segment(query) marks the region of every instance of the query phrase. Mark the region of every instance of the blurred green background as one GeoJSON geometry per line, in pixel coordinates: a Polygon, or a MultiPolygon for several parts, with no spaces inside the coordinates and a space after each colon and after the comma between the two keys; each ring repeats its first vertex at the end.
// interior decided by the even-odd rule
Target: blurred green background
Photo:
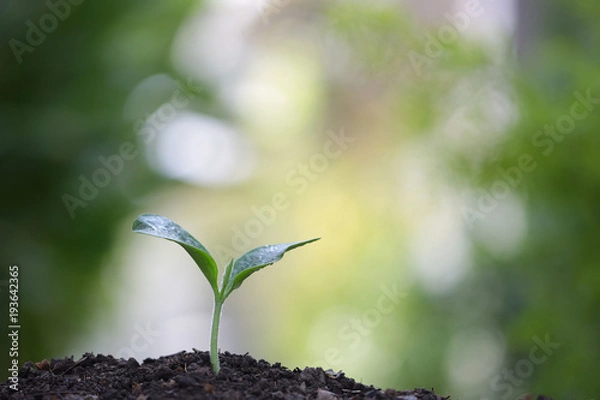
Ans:
{"type": "Polygon", "coordinates": [[[293,367],[310,365],[341,371],[365,383],[401,389],[427,387],[459,399],[515,399],[527,392],[590,400],[600,392],[594,370],[600,355],[600,152],[600,52],[600,5],[594,1],[350,1],[236,0],[201,2],[188,0],[111,2],[63,0],[21,2],[4,0],[0,6],[0,170],[2,177],[0,204],[0,290],[2,294],[2,379],[8,377],[8,267],[19,266],[19,363],[92,351],[142,359],[195,348],[207,350],[211,301],[209,287],[186,254],[173,244],[131,234],[129,225],[138,214],[149,212],[167,215],[195,235],[222,264],[255,246],[322,236],[322,241],[286,256],[281,264],[250,279],[225,305],[220,348],[293,367]]]}

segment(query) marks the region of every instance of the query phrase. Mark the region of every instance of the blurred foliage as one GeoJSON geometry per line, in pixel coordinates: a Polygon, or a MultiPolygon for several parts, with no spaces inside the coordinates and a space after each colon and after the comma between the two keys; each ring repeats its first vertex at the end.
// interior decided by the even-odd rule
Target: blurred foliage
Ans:
{"type": "MultiPolygon", "coordinates": [[[[600,164],[598,160],[600,116],[596,108],[600,101],[600,88],[597,68],[599,54],[591,49],[599,45],[600,29],[593,21],[600,15],[600,7],[592,1],[569,2],[553,1],[547,3],[525,2],[530,11],[543,10],[536,33],[522,42],[521,53],[523,67],[513,79],[520,118],[510,133],[484,165],[484,188],[499,178],[497,166],[514,166],[521,155],[530,153],[537,167],[523,178],[523,183],[516,188],[524,200],[527,212],[527,235],[517,254],[507,260],[499,260],[481,246],[477,246],[480,263],[495,271],[500,282],[505,301],[493,314],[499,327],[506,334],[507,358],[504,364],[514,369],[520,359],[529,359],[533,335],[540,337],[547,335],[560,345],[547,362],[533,371],[531,379],[531,391],[559,397],[589,398],[600,390],[597,381],[587,378],[587,372],[600,355],[600,342],[598,338],[600,299],[600,279],[598,245],[600,233],[595,222],[600,217],[597,205],[599,200],[600,164]],[[573,119],[573,104],[578,103],[577,112],[583,112],[585,106],[574,93],[591,93],[593,103],[581,120],[573,119]],[[567,123],[566,133],[540,136],[546,125],[559,125],[569,119],[574,122],[571,129],[567,123]],[[564,370],[569,370],[569,378],[564,377],[564,370]],[[542,136],[545,145],[539,145],[542,136]]],[[[528,31],[529,21],[522,18],[518,24],[523,31],[528,31]]],[[[499,282],[488,282],[496,288],[499,282]]],[[[478,245],[477,236],[472,241],[478,245]]]]}
{"type": "MultiPolygon", "coordinates": [[[[521,2],[518,24],[511,48],[518,47],[519,60],[508,50],[499,61],[490,49],[461,39],[444,47],[443,55],[424,64],[422,71],[413,69],[405,56],[410,49],[423,49],[423,31],[435,32],[436,26],[416,27],[394,9],[354,3],[334,3],[328,13],[333,29],[353,52],[357,80],[385,99],[377,105],[394,110],[392,126],[405,143],[406,135],[415,134],[435,151],[435,160],[429,160],[441,186],[450,185],[459,199],[436,198],[433,202],[453,201],[456,208],[475,207],[478,200],[497,189],[499,180],[509,187],[510,197],[499,196],[494,206],[474,218],[465,215],[465,225],[470,227],[473,267],[462,283],[442,295],[433,296],[411,286],[402,305],[393,310],[398,319],[394,326],[385,318],[377,330],[364,332],[363,342],[383,341],[385,345],[364,344],[374,361],[365,366],[360,347],[346,343],[341,354],[327,351],[344,345],[341,334],[326,337],[317,352],[337,361],[318,360],[327,366],[354,365],[347,360],[357,356],[364,364],[349,368],[350,375],[375,377],[382,386],[409,387],[434,385],[439,392],[463,398],[515,398],[528,392],[548,394],[557,397],[588,398],[598,392],[598,383],[586,373],[598,357],[599,281],[597,246],[600,235],[595,225],[600,164],[597,160],[599,116],[596,108],[600,93],[597,67],[599,30],[594,22],[600,9],[593,1],[570,2],[521,2]],[[547,124],[567,123],[573,104],[591,92],[588,113],[564,134],[539,136],[547,124]],[[494,248],[516,234],[517,212],[503,209],[516,201],[526,210],[526,235],[516,249],[502,253],[494,248]],[[465,110],[470,120],[457,139],[444,130],[449,117],[465,110]],[[539,364],[532,362],[531,352],[541,341],[549,344],[549,355],[539,364]],[[501,365],[485,365],[496,358],[485,352],[494,346],[477,347],[478,341],[501,346],[501,365]],[[525,154],[529,171],[514,172],[525,154]],[[477,381],[479,370],[493,369],[491,376],[477,381]],[[454,345],[462,349],[458,358],[450,357],[454,345]]],[[[333,331],[372,306],[380,291],[361,287],[382,255],[382,247],[369,251],[368,243],[401,241],[403,227],[393,218],[383,221],[368,207],[360,211],[376,225],[381,237],[369,230],[358,252],[340,258],[353,267],[356,275],[337,290],[328,288],[315,295],[325,303],[336,295],[355,309],[322,332],[333,331]],[[361,268],[356,256],[367,262],[361,268]]],[[[288,319],[296,319],[288,334],[307,338],[320,305],[297,307],[288,319]]],[[[403,265],[401,249],[382,264],[403,265]]],[[[388,281],[403,275],[393,268],[387,270],[388,281]]],[[[359,174],[371,166],[356,163],[353,174],[359,174]]],[[[374,130],[386,124],[376,120],[374,130]]],[[[355,193],[358,201],[363,202],[359,191],[355,193]]],[[[387,159],[379,152],[379,163],[387,159]]],[[[580,101],[577,110],[586,111],[580,101]]],[[[377,195],[394,196],[386,191],[377,195]]]]}
{"type": "MultiPolygon", "coordinates": [[[[123,141],[136,142],[133,125],[123,121],[123,105],[134,84],[149,74],[170,70],[167,53],[172,38],[164,32],[174,32],[191,1],[161,2],[130,1],[121,3],[87,2],[61,9],[65,19],[42,37],[31,34],[39,42],[17,57],[8,42],[14,38],[27,47],[28,20],[39,28],[39,20],[52,13],[45,2],[9,2],[3,2],[0,27],[0,120],[2,132],[0,142],[0,169],[3,179],[0,207],[0,249],[3,280],[9,265],[18,264],[20,277],[20,363],[67,354],[70,342],[81,333],[81,326],[94,315],[93,302],[112,308],[110,299],[95,300],[100,269],[106,252],[113,246],[115,225],[132,210],[132,201],[156,186],[157,182],[148,172],[142,157],[133,160],[85,206],[76,208],[72,219],[62,198],[67,193],[79,198],[80,177],[90,178],[102,165],[98,158],[117,154],[123,141]]],[[[3,350],[0,359],[4,378],[9,363],[8,352],[3,350]]],[[[2,311],[2,336],[7,337],[6,311],[2,311]]],[[[6,306],[6,290],[2,286],[2,304],[6,306]]]]}
{"type": "MultiPolygon", "coordinates": [[[[441,46],[440,54],[426,57],[427,35],[447,23],[443,15],[425,18],[384,2],[291,2],[270,12],[268,21],[253,27],[252,57],[245,59],[246,69],[291,93],[303,109],[287,120],[284,108],[261,110],[258,95],[253,114],[233,113],[216,80],[204,82],[208,89],[196,106],[241,127],[258,152],[258,173],[248,182],[226,189],[191,188],[173,183],[168,194],[156,190],[162,182],[139,157],[72,220],[60,197],[78,191],[80,175],[90,177],[99,166],[98,157],[114,154],[125,140],[135,141],[134,123],[122,120],[124,104],[130,91],[147,76],[163,73],[179,76],[169,59],[174,34],[194,1],[94,3],[73,6],[72,15],[18,64],[8,45],[0,52],[0,170],[5,178],[0,206],[0,264],[21,266],[21,361],[65,355],[86,320],[94,318],[93,304],[117,305],[99,295],[96,281],[114,246],[116,228],[151,195],[165,199],[160,207],[194,216],[193,221],[211,234],[207,246],[228,242],[232,226],[243,226],[253,205],[267,204],[290,172],[321,149],[331,131],[341,127],[356,140],[304,193],[283,187],[293,204],[255,244],[312,234],[324,236],[310,263],[290,269],[295,287],[282,286],[275,270],[245,303],[238,302],[239,315],[254,302],[266,302],[271,310],[256,321],[244,320],[240,327],[260,332],[260,354],[252,355],[293,366],[305,363],[341,368],[356,379],[396,388],[429,387],[457,398],[514,398],[525,392],[545,393],[556,398],[593,398],[600,386],[591,373],[600,354],[600,295],[598,207],[600,200],[599,117],[596,100],[589,102],[589,113],[564,134],[544,134],[545,126],[566,122],[579,95],[600,98],[598,79],[600,6],[592,0],[518,1],[515,34],[486,42],[466,34],[441,46]],[[397,289],[402,299],[372,327],[352,329],[355,318],[372,319],[381,294],[397,289]],[[470,260],[454,267],[465,273],[456,283],[452,270],[422,272],[417,261],[424,257],[431,263],[460,259],[463,251],[470,260]],[[531,350],[545,339],[559,344],[543,362],[533,364],[531,350]],[[261,57],[275,65],[271,71],[257,60],[261,57]],[[199,197],[208,211],[197,211],[199,197]],[[524,377],[510,378],[520,367],[524,377]]],[[[25,35],[25,21],[41,17],[47,6],[9,2],[0,7],[2,43],[25,35]]]]}

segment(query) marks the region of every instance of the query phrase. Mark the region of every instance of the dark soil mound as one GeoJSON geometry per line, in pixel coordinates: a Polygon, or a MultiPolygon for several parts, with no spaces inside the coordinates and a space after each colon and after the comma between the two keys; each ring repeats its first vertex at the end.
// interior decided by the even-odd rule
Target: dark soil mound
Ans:
{"type": "Polygon", "coordinates": [[[28,362],[21,368],[18,378],[18,393],[9,388],[11,381],[0,383],[0,399],[63,399],[67,400],[84,399],[128,399],[143,400],[166,399],[315,399],[321,400],[342,399],[444,400],[450,398],[436,395],[431,390],[417,389],[409,391],[383,390],[361,384],[339,373],[312,368],[289,370],[278,363],[273,365],[263,360],[258,361],[247,355],[221,354],[221,373],[217,376],[212,372],[208,353],[196,351],[192,353],[183,352],[157,359],[146,359],[141,366],[133,357],[128,360],[87,353],[78,361],[68,358],[36,363],[28,362]]]}

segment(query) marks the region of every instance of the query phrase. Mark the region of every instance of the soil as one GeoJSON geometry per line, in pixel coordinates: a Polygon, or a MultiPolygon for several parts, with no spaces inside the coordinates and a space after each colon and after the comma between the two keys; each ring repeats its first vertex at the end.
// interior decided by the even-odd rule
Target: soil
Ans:
{"type": "Polygon", "coordinates": [[[320,368],[310,368],[289,370],[278,363],[272,365],[263,360],[258,361],[249,356],[226,353],[220,354],[221,368],[219,375],[212,373],[208,352],[183,352],[154,359],[145,359],[141,365],[133,357],[128,360],[87,353],[77,362],[72,358],[46,360],[36,363],[26,362],[18,373],[18,393],[10,388],[11,381],[0,383],[0,399],[62,399],[66,400],[119,399],[151,400],[158,399],[279,399],[290,400],[313,399],[322,400],[345,399],[446,400],[450,398],[434,394],[433,390],[421,389],[399,391],[391,389],[383,390],[361,384],[339,372],[325,371],[320,368]]]}

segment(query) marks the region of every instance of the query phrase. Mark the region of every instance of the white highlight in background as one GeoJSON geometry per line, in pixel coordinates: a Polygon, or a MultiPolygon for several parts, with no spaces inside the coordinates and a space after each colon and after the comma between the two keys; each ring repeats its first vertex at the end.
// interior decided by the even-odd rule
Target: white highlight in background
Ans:
{"type": "Polygon", "coordinates": [[[232,128],[217,119],[188,112],[181,112],[158,132],[155,139],[148,144],[148,154],[150,165],[158,172],[166,176],[193,184],[209,186],[234,184],[248,178],[254,169],[255,161],[254,151],[250,144],[232,128]]]}

